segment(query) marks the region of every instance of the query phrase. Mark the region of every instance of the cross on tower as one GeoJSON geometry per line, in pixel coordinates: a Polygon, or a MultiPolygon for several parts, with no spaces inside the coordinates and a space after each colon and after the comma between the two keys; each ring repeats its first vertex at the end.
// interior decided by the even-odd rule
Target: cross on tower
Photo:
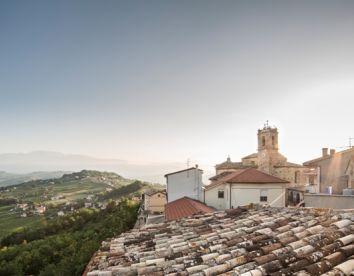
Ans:
{"type": "Polygon", "coordinates": [[[269,120],[266,120],[266,123],[264,124],[264,128],[269,128],[269,120]]]}

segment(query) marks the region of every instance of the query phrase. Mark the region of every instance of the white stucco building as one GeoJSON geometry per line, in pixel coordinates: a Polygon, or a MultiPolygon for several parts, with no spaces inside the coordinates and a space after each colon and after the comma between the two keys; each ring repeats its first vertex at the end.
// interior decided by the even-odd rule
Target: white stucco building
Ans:
{"type": "Polygon", "coordinates": [[[234,208],[252,203],[268,204],[274,207],[285,207],[286,191],[286,186],[289,182],[287,181],[260,171],[254,168],[249,168],[247,169],[242,169],[231,172],[226,172],[221,176],[205,187],[205,203],[209,206],[213,207],[219,210],[234,208]]]}
{"type": "Polygon", "coordinates": [[[170,173],[165,175],[167,183],[167,201],[170,202],[175,200],[186,196],[190,198],[198,200],[203,202],[204,198],[202,178],[203,171],[196,166],[188,169],[183,170],[170,173]]]}

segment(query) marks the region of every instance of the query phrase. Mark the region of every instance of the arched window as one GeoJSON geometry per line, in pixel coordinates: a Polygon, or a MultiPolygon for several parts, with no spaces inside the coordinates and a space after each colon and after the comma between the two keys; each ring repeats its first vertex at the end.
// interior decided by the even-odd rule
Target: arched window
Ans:
{"type": "Polygon", "coordinates": [[[263,135],[262,140],[262,145],[264,148],[265,144],[265,137],[263,135]]]}
{"type": "Polygon", "coordinates": [[[272,136],[272,144],[274,147],[275,143],[275,138],[276,137],[272,136]]]}

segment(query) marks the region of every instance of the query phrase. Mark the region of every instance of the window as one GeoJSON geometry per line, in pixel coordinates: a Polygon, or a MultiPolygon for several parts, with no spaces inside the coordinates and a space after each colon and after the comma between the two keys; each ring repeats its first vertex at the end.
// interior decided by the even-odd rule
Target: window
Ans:
{"type": "Polygon", "coordinates": [[[299,177],[300,179],[299,175],[300,177],[300,172],[298,171],[296,171],[294,177],[294,181],[295,183],[299,183],[299,177]]]}
{"type": "Polygon", "coordinates": [[[276,137],[272,136],[272,144],[274,147],[275,143],[275,138],[276,137]]]}
{"type": "Polygon", "coordinates": [[[219,190],[218,193],[218,198],[224,198],[224,191],[223,190],[219,190]]]}
{"type": "Polygon", "coordinates": [[[265,144],[265,137],[263,135],[262,140],[262,145],[264,148],[265,144]]]}
{"type": "Polygon", "coordinates": [[[268,190],[261,190],[260,193],[260,202],[267,202],[268,190]]]}
{"type": "Polygon", "coordinates": [[[158,197],[160,197],[160,194],[158,194],[158,197]]]}

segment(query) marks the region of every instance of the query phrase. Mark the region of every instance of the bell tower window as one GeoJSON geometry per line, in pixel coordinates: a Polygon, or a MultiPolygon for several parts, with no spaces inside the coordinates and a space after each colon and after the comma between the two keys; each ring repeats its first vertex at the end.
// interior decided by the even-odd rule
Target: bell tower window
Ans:
{"type": "Polygon", "coordinates": [[[272,136],[272,144],[274,147],[275,143],[275,138],[276,137],[272,136]]]}
{"type": "Polygon", "coordinates": [[[264,148],[265,144],[265,137],[263,135],[262,140],[262,145],[264,148]]]}

